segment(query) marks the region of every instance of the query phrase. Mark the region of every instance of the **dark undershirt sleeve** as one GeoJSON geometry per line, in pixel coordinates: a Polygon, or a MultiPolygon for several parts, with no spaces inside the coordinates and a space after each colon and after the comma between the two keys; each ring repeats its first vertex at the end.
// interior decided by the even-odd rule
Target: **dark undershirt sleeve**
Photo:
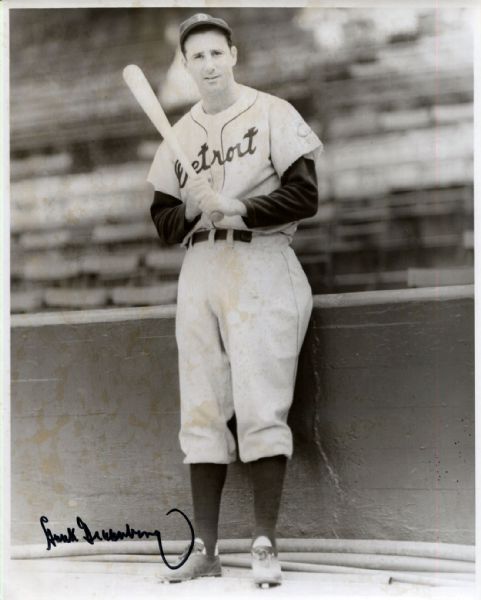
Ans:
{"type": "Polygon", "coordinates": [[[303,156],[293,163],[286,171],[281,178],[281,186],[267,195],[253,197],[242,200],[247,207],[247,215],[242,218],[248,228],[264,227],[283,224],[314,216],[318,209],[318,196],[317,179],[314,161],[303,156]]]}
{"type": "Polygon", "coordinates": [[[177,198],[159,191],[155,191],[153,202],[150,209],[152,218],[162,242],[166,244],[172,244],[181,243],[184,238],[200,219],[200,214],[193,221],[188,221],[185,217],[185,204],[177,198]]]}

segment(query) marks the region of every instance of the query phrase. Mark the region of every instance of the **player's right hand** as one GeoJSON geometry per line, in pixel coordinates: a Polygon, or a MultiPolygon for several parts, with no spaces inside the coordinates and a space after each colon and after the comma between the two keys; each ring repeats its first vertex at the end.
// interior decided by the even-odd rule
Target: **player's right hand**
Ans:
{"type": "Polygon", "coordinates": [[[195,177],[189,177],[184,189],[184,195],[186,206],[186,219],[192,221],[196,216],[202,212],[201,205],[212,198],[215,194],[205,176],[198,175],[195,177]]]}
{"type": "Polygon", "coordinates": [[[191,197],[186,197],[185,204],[185,217],[187,221],[192,221],[202,212],[200,207],[200,203],[191,197]]]}

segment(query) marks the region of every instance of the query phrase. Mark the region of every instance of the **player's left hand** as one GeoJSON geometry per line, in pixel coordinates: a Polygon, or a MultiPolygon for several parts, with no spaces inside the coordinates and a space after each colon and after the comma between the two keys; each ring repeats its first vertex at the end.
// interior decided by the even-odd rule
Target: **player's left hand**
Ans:
{"type": "Polygon", "coordinates": [[[208,215],[216,212],[220,212],[225,216],[234,216],[238,215],[243,216],[247,214],[247,210],[244,204],[239,200],[234,198],[230,198],[212,191],[212,194],[209,194],[203,197],[200,203],[201,210],[208,215]]]}
{"type": "Polygon", "coordinates": [[[201,211],[209,216],[213,213],[219,212],[226,216],[233,216],[237,215],[244,216],[247,212],[245,205],[237,199],[225,196],[214,191],[207,180],[204,176],[198,176],[187,181],[186,192],[188,198],[193,199],[201,211]]]}

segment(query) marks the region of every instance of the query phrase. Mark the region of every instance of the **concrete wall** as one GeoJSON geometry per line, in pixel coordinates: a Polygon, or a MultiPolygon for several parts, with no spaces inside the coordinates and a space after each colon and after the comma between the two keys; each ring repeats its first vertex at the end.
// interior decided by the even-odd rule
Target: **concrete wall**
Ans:
{"type": "MultiPolygon", "coordinates": [[[[296,440],[295,456],[289,464],[279,526],[280,536],[376,538],[474,543],[474,363],[473,287],[359,293],[318,297],[300,362],[295,399],[290,417],[296,440]]],[[[38,519],[44,513],[57,531],[74,525],[77,514],[92,527],[122,528],[125,524],[148,529],[159,527],[167,538],[188,536],[174,516],[165,517],[166,510],[176,506],[191,515],[188,470],[178,449],[178,389],[173,307],[13,316],[11,337],[12,543],[44,542],[38,519]]],[[[222,537],[249,537],[252,517],[251,498],[245,465],[235,464],[229,472],[222,509],[220,533],[222,537]]]]}

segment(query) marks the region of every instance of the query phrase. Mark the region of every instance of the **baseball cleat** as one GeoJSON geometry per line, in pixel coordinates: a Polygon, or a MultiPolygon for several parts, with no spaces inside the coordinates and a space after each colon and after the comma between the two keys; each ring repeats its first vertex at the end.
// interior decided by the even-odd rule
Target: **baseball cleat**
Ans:
{"type": "MultiPolygon", "coordinates": [[[[212,556],[208,556],[205,550],[205,546],[202,540],[196,539],[192,551],[187,560],[182,566],[177,569],[170,569],[165,564],[159,576],[161,583],[178,583],[202,577],[219,577],[222,575],[220,559],[218,555],[212,556]]],[[[179,556],[179,562],[183,559],[189,548],[188,546],[185,551],[179,556]]]]}
{"type": "Polygon", "coordinates": [[[281,567],[277,556],[269,540],[263,536],[255,541],[251,549],[252,567],[253,576],[255,585],[263,589],[266,589],[272,586],[280,585],[282,581],[281,567]]]}

